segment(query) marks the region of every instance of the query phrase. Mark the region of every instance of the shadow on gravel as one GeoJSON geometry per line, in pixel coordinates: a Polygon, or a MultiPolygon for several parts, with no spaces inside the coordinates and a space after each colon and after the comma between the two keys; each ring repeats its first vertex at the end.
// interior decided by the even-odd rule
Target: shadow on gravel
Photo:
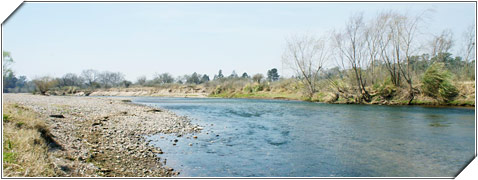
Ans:
{"type": "Polygon", "coordinates": [[[60,150],[64,150],[62,146],[56,142],[53,138],[54,137],[47,128],[41,125],[37,125],[35,128],[40,132],[41,136],[45,141],[49,148],[48,150],[51,151],[60,150]]]}

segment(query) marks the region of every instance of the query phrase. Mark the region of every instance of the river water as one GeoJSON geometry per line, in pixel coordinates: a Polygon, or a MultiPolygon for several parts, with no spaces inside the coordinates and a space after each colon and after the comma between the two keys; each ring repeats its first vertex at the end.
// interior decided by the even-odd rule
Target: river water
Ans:
{"type": "Polygon", "coordinates": [[[474,109],[466,108],[445,108],[413,106],[345,105],[276,100],[193,98],[172,98],[142,97],[136,98],[132,102],[168,109],[178,114],[188,116],[195,123],[205,128],[200,133],[179,137],[172,135],[160,134],[148,136],[152,145],[160,147],[165,153],[157,155],[166,160],[166,165],[180,171],[180,176],[195,177],[358,177],[455,177],[474,156],[475,149],[474,128],[474,109]]]}

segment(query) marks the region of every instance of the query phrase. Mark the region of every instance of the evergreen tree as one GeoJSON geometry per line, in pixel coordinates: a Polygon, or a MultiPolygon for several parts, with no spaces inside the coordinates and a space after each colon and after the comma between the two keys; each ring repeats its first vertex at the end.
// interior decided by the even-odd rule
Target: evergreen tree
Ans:
{"type": "Polygon", "coordinates": [[[199,76],[195,71],[191,76],[187,78],[186,83],[195,84],[199,84],[200,82],[199,76]]]}
{"type": "Polygon", "coordinates": [[[210,79],[208,75],[204,74],[201,79],[201,83],[205,83],[209,81],[210,81],[210,79]]]}
{"type": "Polygon", "coordinates": [[[250,78],[248,74],[245,72],[244,72],[241,77],[241,78],[245,78],[246,79],[250,78]]]}
{"type": "Polygon", "coordinates": [[[279,80],[279,76],[278,72],[276,68],[272,68],[274,69],[268,70],[267,75],[267,80],[270,81],[275,81],[279,80]]]}
{"type": "Polygon", "coordinates": [[[236,72],[234,71],[236,70],[233,70],[230,76],[229,77],[229,78],[234,79],[234,78],[238,78],[238,76],[236,72]]]}
{"type": "Polygon", "coordinates": [[[224,78],[224,75],[222,74],[222,70],[219,70],[218,75],[216,75],[214,76],[214,80],[216,80],[224,78]]]}

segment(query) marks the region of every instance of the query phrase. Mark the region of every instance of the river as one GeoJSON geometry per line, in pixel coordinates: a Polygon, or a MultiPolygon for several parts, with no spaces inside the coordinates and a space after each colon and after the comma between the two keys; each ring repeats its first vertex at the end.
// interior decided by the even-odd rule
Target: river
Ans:
{"type": "Polygon", "coordinates": [[[147,137],[152,145],[160,147],[165,153],[157,155],[166,161],[166,165],[180,171],[180,176],[191,177],[455,177],[474,156],[475,148],[474,123],[474,108],[446,108],[411,106],[347,105],[316,103],[296,101],[244,99],[198,98],[175,98],[137,97],[132,102],[167,109],[181,115],[188,116],[193,122],[205,128],[200,133],[179,137],[174,135],[158,134],[147,137]]]}

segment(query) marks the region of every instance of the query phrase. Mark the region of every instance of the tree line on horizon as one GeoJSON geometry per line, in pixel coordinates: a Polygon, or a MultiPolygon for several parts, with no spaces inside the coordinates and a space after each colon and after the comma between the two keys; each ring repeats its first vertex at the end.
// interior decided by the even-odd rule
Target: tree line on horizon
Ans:
{"type": "Polygon", "coordinates": [[[259,82],[266,80],[270,82],[279,80],[278,70],[275,68],[268,70],[266,79],[264,79],[264,74],[258,73],[251,77],[245,72],[240,76],[233,70],[229,76],[224,76],[221,69],[212,79],[206,74],[199,74],[195,72],[186,75],[175,77],[169,73],[157,73],[149,81],[146,76],[141,76],[137,78],[136,82],[133,82],[126,80],[124,74],[120,72],[100,71],[92,69],[83,70],[79,75],[72,73],[67,73],[60,77],[43,76],[30,80],[25,76],[16,76],[10,66],[14,62],[10,52],[4,50],[3,55],[5,60],[3,64],[3,80],[4,84],[3,91],[5,93],[18,93],[37,92],[44,94],[49,90],[73,90],[88,89],[92,90],[97,89],[104,89],[121,87],[126,88],[133,86],[141,86],[152,87],[170,84],[203,84],[211,81],[218,82],[222,82],[228,80],[236,80],[240,79],[245,80],[250,80],[255,82],[259,82]]]}

